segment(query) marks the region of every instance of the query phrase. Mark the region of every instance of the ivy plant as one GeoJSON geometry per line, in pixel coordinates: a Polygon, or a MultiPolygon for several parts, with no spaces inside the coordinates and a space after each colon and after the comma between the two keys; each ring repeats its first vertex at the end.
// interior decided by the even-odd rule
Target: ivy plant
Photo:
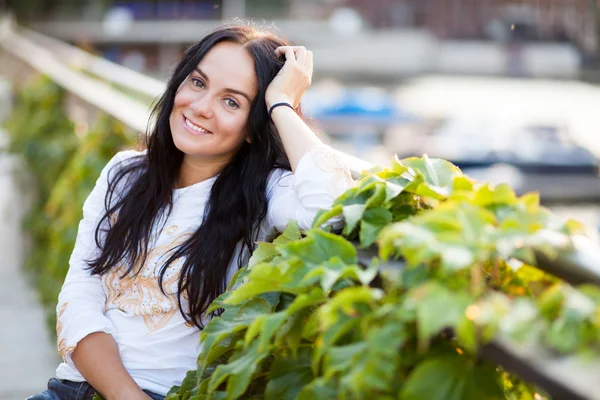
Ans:
{"type": "Polygon", "coordinates": [[[537,193],[519,197],[506,185],[494,186],[472,180],[446,160],[425,158],[394,159],[390,168],[376,168],[363,174],[357,185],[338,198],[330,209],[320,211],[311,229],[301,233],[294,222],[273,242],[259,244],[247,267],[239,271],[227,291],[213,302],[210,311],[222,310],[201,333],[202,348],[196,370],[188,372],[183,384],[170,390],[166,400],[242,399],[531,399],[544,397],[540,390],[477,356],[480,346],[502,333],[523,342],[535,341],[560,354],[599,348],[600,291],[594,287],[574,288],[535,268],[534,248],[554,257],[553,237],[569,237],[583,231],[578,223],[558,218],[540,205],[537,193]],[[343,231],[332,232],[328,223],[333,218],[344,219],[343,231]],[[404,268],[390,268],[390,262],[400,260],[404,268]],[[370,250],[375,256],[367,259],[360,255],[370,250]]]}

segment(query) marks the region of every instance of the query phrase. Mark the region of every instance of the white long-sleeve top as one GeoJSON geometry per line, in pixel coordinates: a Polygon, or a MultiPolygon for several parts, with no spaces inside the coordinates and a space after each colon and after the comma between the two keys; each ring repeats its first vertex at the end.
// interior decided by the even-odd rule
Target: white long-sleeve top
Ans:
{"type": "MultiPolygon", "coordinates": [[[[94,237],[96,227],[105,211],[104,203],[110,169],[121,161],[142,153],[134,151],[125,151],[117,154],[105,167],[83,207],[83,218],[80,223],[75,246],[70,261],[69,270],[59,296],[57,307],[57,331],[58,349],[63,359],[56,372],[57,378],[75,381],[85,381],[70,358],[80,340],[93,332],[105,332],[111,334],[117,342],[122,361],[126,369],[141,388],[165,395],[172,386],[181,384],[186,372],[196,368],[196,361],[201,348],[199,340],[200,331],[197,327],[186,323],[179,310],[176,292],[181,261],[174,262],[165,273],[164,286],[167,296],[162,294],[158,284],[161,257],[170,250],[181,244],[200,226],[212,185],[217,177],[174,191],[172,211],[153,230],[147,258],[139,273],[120,278],[122,272],[115,268],[104,276],[90,275],[85,262],[99,253],[94,237]]],[[[282,231],[291,219],[297,220],[301,229],[309,229],[318,209],[329,207],[335,198],[353,185],[348,169],[343,166],[327,146],[318,146],[309,150],[298,163],[295,173],[279,169],[272,172],[267,184],[268,208],[267,215],[260,228],[257,240],[264,240],[275,230],[282,231]]],[[[236,257],[231,262],[228,274],[229,280],[237,268],[236,257]]]]}

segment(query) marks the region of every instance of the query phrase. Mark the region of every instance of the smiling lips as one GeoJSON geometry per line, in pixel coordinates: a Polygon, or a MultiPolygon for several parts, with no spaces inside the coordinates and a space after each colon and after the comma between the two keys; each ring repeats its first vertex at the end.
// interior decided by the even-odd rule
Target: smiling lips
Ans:
{"type": "Polygon", "coordinates": [[[188,119],[184,116],[184,122],[186,126],[195,132],[199,133],[200,134],[210,134],[211,132],[207,130],[200,126],[193,123],[188,119]]]}

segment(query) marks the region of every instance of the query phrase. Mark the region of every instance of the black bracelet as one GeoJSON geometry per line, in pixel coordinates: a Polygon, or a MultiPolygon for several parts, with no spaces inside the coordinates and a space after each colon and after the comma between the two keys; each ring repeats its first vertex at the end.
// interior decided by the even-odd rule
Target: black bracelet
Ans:
{"type": "Polygon", "coordinates": [[[295,111],[294,107],[290,104],[286,102],[280,102],[272,105],[269,109],[268,113],[269,119],[273,120],[272,119],[271,116],[272,112],[276,107],[281,106],[285,106],[290,108],[295,111]]]}

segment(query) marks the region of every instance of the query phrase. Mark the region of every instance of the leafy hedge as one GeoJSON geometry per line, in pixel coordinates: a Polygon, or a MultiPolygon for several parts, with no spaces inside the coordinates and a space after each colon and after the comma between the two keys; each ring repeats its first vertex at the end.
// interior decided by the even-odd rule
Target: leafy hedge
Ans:
{"type": "Polygon", "coordinates": [[[40,294],[42,303],[46,310],[47,321],[50,332],[54,332],[57,297],[68,269],[68,261],[74,245],[83,203],[91,191],[102,169],[114,154],[123,147],[131,147],[136,137],[110,117],[100,117],[95,125],[80,138],[75,135],[74,126],[63,110],[64,92],[47,77],[37,76],[25,83],[17,93],[14,110],[6,124],[6,129],[9,135],[9,150],[22,157],[26,166],[24,188],[33,197],[32,206],[24,219],[23,228],[31,238],[31,248],[26,257],[25,266],[40,294]]]}
{"type": "Polygon", "coordinates": [[[200,336],[204,347],[198,359],[198,369],[189,372],[181,387],[173,388],[166,400],[237,399],[534,399],[536,388],[478,357],[479,346],[502,333],[523,342],[540,343],[559,354],[598,350],[600,335],[600,290],[594,287],[573,288],[523,262],[534,263],[533,246],[551,256],[556,255],[549,242],[555,235],[569,236],[582,230],[576,222],[560,220],[540,205],[536,193],[518,197],[507,185],[492,186],[472,181],[447,161],[424,157],[393,161],[393,167],[366,172],[356,186],[337,199],[331,209],[321,212],[310,231],[300,232],[294,223],[272,243],[260,243],[247,268],[240,271],[228,291],[213,302],[211,310],[223,309],[223,314],[209,323],[200,336]],[[333,216],[343,217],[346,225],[340,235],[329,232],[325,223],[333,216]],[[377,249],[376,256],[366,261],[358,255],[366,249],[377,249]],[[385,267],[391,258],[403,260],[404,269],[385,267]]]}

